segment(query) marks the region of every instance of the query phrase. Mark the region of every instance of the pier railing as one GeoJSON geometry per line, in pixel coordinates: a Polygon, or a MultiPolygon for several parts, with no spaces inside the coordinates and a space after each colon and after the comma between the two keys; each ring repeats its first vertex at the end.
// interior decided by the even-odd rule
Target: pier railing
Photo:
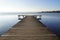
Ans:
{"type": "MultiPolygon", "coordinates": [[[[42,16],[43,15],[31,15],[29,16],[34,16],[36,19],[41,20],[42,16]]],[[[29,15],[18,15],[18,20],[21,20],[27,16],[29,15]]]]}

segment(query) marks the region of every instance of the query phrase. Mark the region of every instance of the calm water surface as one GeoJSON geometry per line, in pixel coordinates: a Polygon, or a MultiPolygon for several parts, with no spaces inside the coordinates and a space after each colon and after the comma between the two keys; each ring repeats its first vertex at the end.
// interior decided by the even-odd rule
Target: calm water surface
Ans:
{"type": "Polygon", "coordinates": [[[0,15],[0,35],[7,31],[14,25],[18,22],[19,22],[17,15],[0,15]]]}
{"type": "MultiPolygon", "coordinates": [[[[55,33],[59,36],[60,36],[60,13],[35,13],[38,14],[42,15],[41,20],[38,21],[40,21],[45,25],[47,25],[45,26],[51,30],[51,31],[55,33]]],[[[0,34],[2,34],[7,31],[14,25],[18,22],[19,22],[18,17],[17,15],[0,15],[0,34]]],[[[21,21],[21,20],[20,19],[20,21],[21,21]]]]}
{"type": "Polygon", "coordinates": [[[45,25],[48,27],[46,28],[48,28],[53,32],[57,34],[59,37],[60,35],[60,13],[41,13],[42,17],[42,19],[38,21],[40,21],[45,25]]]}

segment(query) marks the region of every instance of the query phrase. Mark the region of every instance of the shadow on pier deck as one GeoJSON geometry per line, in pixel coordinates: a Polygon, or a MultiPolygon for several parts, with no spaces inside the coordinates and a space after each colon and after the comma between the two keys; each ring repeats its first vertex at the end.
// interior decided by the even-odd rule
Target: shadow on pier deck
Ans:
{"type": "Polygon", "coordinates": [[[54,35],[53,32],[52,32],[45,27],[42,23],[38,22],[38,20],[36,20],[33,16],[29,16],[27,17],[20,22],[18,23],[14,26],[6,33],[0,37],[0,40],[58,40],[58,38],[55,33],[54,35]]]}

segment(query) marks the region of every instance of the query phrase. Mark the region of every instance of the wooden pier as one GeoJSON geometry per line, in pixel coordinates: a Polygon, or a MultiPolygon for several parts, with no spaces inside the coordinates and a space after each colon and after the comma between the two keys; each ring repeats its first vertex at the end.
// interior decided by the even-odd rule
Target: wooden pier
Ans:
{"type": "Polygon", "coordinates": [[[48,29],[40,22],[32,16],[28,16],[25,18],[20,22],[19,22],[15,25],[7,32],[0,37],[0,40],[58,40],[58,38],[55,33],[54,35],[53,32],[52,32],[48,29]]]}

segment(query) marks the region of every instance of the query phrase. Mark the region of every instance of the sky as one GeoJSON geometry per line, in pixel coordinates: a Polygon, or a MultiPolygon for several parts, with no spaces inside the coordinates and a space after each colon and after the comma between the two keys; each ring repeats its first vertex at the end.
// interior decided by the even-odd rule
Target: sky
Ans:
{"type": "Polygon", "coordinates": [[[0,0],[0,12],[35,12],[46,11],[59,10],[60,10],[60,0],[0,0]]]}

